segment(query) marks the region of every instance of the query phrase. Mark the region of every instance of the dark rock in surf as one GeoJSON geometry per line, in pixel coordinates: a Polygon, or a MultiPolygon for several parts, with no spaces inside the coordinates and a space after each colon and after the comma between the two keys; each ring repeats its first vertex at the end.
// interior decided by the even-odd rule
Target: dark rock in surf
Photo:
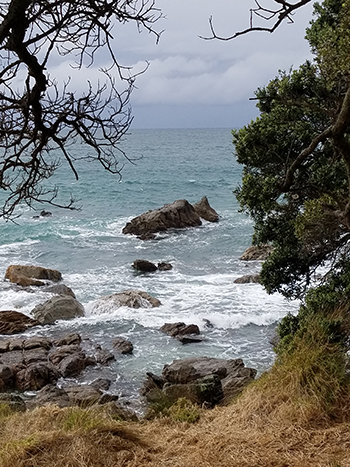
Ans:
{"type": "Polygon", "coordinates": [[[192,334],[199,335],[200,331],[198,326],[194,324],[186,325],[186,324],[182,322],[178,322],[176,323],[165,323],[160,329],[160,331],[171,336],[172,337],[182,336],[192,334]]]}
{"type": "Polygon", "coordinates": [[[202,223],[198,215],[191,204],[186,200],[182,199],[166,205],[161,208],[147,212],[141,215],[136,217],[126,224],[122,231],[125,234],[131,234],[139,236],[147,236],[158,232],[162,232],[172,228],[183,228],[200,226],[202,223]]]}
{"type": "Polygon", "coordinates": [[[47,292],[58,295],[66,295],[76,298],[76,297],[72,289],[64,284],[57,284],[48,287],[44,290],[47,292]]]}
{"type": "Polygon", "coordinates": [[[206,196],[204,196],[200,201],[194,204],[193,203],[193,207],[196,212],[199,216],[201,218],[207,221],[212,222],[218,222],[219,218],[219,216],[217,212],[211,207],[206,196]]]}
{"type": "Polygon", "coordinates": [[[135,270],[143,272],[153,272],[157,270],[157,266],[153,263],[149,261],[145,260],[142,260],[138,259],[133,262],[132,266],[135,270]]]}
{"type": "Polygon", "coordinates": [[[119,353],[124,354],[132,354],[133,352],[133,345],[129,340],[122,337],[118,337],[113,340],[113,348],[117,350],[119,353]]]}
{"type": "Polygon", "coordinates": [[[157,266],[160,271],[168,271],[172,269],[172,265],[169,263],[163,262],[159,262],[157,266]]]}
{"type": "Polygon", "coordinates": [[[234,280],[234,283],[240,284],[255,283],[260,283],[260,274],[256,274],[254,275],[246,275],[238,278],[234,280]]]}

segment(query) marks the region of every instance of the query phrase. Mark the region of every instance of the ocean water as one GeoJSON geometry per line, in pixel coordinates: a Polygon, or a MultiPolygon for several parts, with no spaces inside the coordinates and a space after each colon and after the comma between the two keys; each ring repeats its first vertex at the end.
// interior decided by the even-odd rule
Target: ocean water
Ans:
{"type": "MultiPolygon", "coordinates": [[[[263,371],[271,365],[274,355],[269,340],[278,321],[288,312],[296,311],[299,303],[287,301],[280,295],[268,296],[259,284],[235,284],[233,280],[245,274],[257,273],[261,266],[259,262],[242,262],[238,258],[251,243],[252,221],[241,212],[232,191],[240,183],[241,167],[235,162],[230,129],[133,130],[121,144],[132,164],[121,157],[122,180],[85,160],[78,162],[79,182],[66,167],[61,167],[53,179],[63,197],[73,196],[79,200],[80,211],[70,211],[47,207],[53,217],[32,218],[39,213],[23,207],[17,223],[1,222],[0,276],[4,277],[7,266],[11,264],[32,264],[60,270],[66,284],[71,287],[85,308],[85,317],[31,330],[26,335],[36,334],[54,336],[69,332],[80,332],[87,346],[99,345],[111,351],[113,337],[124,336],[134,343],[134,356],[121,356],[108,367],[89,368],[81,377],[80,381],[90,381],[98,377],[109,377],[113,382],[111,390],[126,400],[137,401],[139,388],[147,371],[160,373],[163,366],[175,359],[203,355],[225,358],[243,358],[245,364],[263,371]],[[211,205],[221,215],[218,223],[203,222],[201,227],[167,232],[150,241],[142,241],[133,236],[122,234],[122,228],[132,218],[146,211],[183,198],[194,204],[198,201],[206,195],[211,205]],[[158,308],[126,308],[95,307],[99,297],[127,289],[143,290],[158,298],[163,304],[158,308]],[[165,322],[197,323],[205,340],[200,343],[185,345],[161,333],[159,329],[165,322]],[[166,261],[172,264],[173,270],[148,274],[136,273],[131,265],[135,259],[145,259],[156,263],[166,261]],[[207,319],[214,325],[209,329],[204,325],[207,319]]],[[[2,310],[14,309],[29,315],[34,306],[50,298],[49,294],[39,289],[20,290],[7,282],[0,282],[0,306],[2,310]]],[[[77,156],[88,155],[86,147],[77,145],[72,149],[77,156]]]]}

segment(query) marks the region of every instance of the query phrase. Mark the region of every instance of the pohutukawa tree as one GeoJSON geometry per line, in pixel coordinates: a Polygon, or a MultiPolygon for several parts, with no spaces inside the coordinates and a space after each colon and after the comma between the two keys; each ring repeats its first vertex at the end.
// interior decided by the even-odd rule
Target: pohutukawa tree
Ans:
{"type": "MultiPolygon", "coordinates": [[[[52,175],[60,164],[66,162],[78,179],[75,166],[76,158],[70,151],[71,144],[78,140],[84,143],[88,149],[87,158],[97,161],[109,172],[120,174],[119,155],[125,155],[118,144],[129,128],[132,120],[129,103],[130,94],[133,90],[136,74],[118,62],[113,45],[113,28],[132,21],[141,30],[154,34],[157,42],[160,34],[153,27],[162,14],[152,0],[10,0],[0,2],[0,58],[1,62],[0,79],[0,192],[6,191],[4,204],[0,209],[0,217],[8,219],[13,217],[16,206],[20,203],[46,202],[56,204],[56,188],[44,189],[42,183],[52,175]],[[59,60],[69,60],[74,67],[80,70],[93,65],[103,51],[106,67],[99,70],[102,76],[97,84],[88,81],[82,91],[72,88],[69,78],[60,83],[50,73],[50,67],[59,60]]],[[[70,200],[68,207],[73,206],[70,200]]]]}
{"type": "MultiPolygon", "coordinates": [[[[302,296],[309,286],[314,271],[321,265],[327,264],[332,275],[349,276],[350,232],[350,8],[350,0],[325,0],[321,5],[315,4],[315,18],[307,32],[307,37],[314,55],[314,60],[303,65],[297,70],[281,73],[265,87],[258,89],[256,95],[260,116],[242,129],[233,132],[233,136],[238,162],[244,165],[242,186],[235,191],[243,210],[247,211],[255,221],[254,243],[272,243],[276,249],[263,266],[262,281],[268,292],[280,291],[288,296],[302,296]]],[[[349,292],[350,281],[340,287],[349,292]]],[[[283,8],[290,3],[275,1],[283,8]]]]}

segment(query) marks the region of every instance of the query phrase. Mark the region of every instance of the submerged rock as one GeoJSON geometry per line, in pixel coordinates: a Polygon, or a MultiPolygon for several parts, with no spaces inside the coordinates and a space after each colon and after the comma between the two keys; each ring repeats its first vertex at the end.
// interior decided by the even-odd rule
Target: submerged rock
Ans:
{"type": "Polygon", "coordinates": [[[162,304],[159,300],[154,297],[143,291],[137,290],[125,290],[125,291],[101,297],[94,303],[93,310],[99,309],[112,308],[118,308],[124,306],[135,308],[139,308],[143,307],[147,308],[154,307],[158,307],[162,304]]]}

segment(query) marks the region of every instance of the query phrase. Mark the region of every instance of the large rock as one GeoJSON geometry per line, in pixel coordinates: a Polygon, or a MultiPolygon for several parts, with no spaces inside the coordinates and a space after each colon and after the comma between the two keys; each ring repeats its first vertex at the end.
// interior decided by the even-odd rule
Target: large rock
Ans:
{"type": "Polygon", "coordinates": [[[25,332],[28,329],[32,327],[41,324],[36,320],[31,318],[19,312],[10,310],[8,311],[0,311],[0,334],[10,335],[12,334],[25,332]]]}
{"type": "Polygon", "coordinates": [[[210,222],[216,222],[219,220],[219,216],[217,212],[211,207],[206,196],[204,196],[200,201],[192,205],[196,213],[203,219],[210,222]]]}
{"type": "Polygon", "coordinates": [[[255,260],[258,261],[265,261],[273,251],[273,247],[270,245],[262,245],[258,246],[252,246],[248,247],[240,258],[240,260],[249,261],[255,260]]]}
{"type": "Polygon", "coordinates": [[[138,308],[145,307],[143,308],[158,307],[162,304],[160,301],[154,297],[143,291],[137,290],[125,290],[125,291],[101,297],[96,302],[93,307],[93,310],[103,309],[110,308],[118,308],[124,306],[134,308],[138,308]]]}
{"type": "Polygon", "coordinates": [[[133,352],[133,344],[127,339],[122,337],[118,337],[113,340],[113,347],[120,353],[125,355],[126,354],[132,354],[133,352]]]}
{"type": "Polygon", "coordinates": [[[160,329],[160,331],[173,337],[181,336],[191,334],[199,335],[200,331],[198,326],[194,324],[187,325],[183,322],[177,322],[175,323],[165,323],[160,329]]]}
{"type": "Polygon", "coordinates": [[[138,271],[143,272],[153,272],[157,270],[158,269],[156,265],[153,263],[147,260],[138,259],[133,262],[132,267],[138,271]]]}
{"type": "Polygon", "coordinates": [[[139,236],[146,236],[153,233],[165,231],[171,228],[183,228],[200,226],[202,223],[199,216],[191,204],[187,200],[183,199],[165,205],[161,208],[147,212],[141,215],[136,217],[126,224],[122,231],[125,234],[133,234],[139,236]]]}
{"type": "Polygon", "coordinates": [[[61,375],[57,368],[50,363],[44,362],[39,362],[37,363],[32,363],[16,374],[16,386],[19,390],[23,391],[34,390],[38,390],[42,388],[48,384],[55,384],[61,375]]]}
{"type": "Polygon", "coordinates": [[[77,300],[70,296],[66,295],[67,296],[55,296],[50,299],[44,303],[36,306],[32,311],[32,314],[36,320],[40,322],[40,324],[53,324],[57,320],[67,320],[75,318],[84,316],[84,309],[82,305],[77,300]]]}
{"type": "Polygon", "coordinates": [[[60,272],[56,270],[49,269],[37,266],[23,265],[10,265],[7,269],[5,275],[5,279],[7,279],[11,282],[21,286],[41,286],[45,285],[45,281],[50,281],[57,282],[61,280],[62,276],[60,272]]]}
{"type": "Polygon", "coordinates": [[[66,285],[64,284],[56,284],[48,287],[44,290],[47,292],[58,295],[68,295],[74,298],[76,298],[76,297],[72,289],[66,285]]]}
{"type": "Polygon", "coordinates": [[[238,278],[234,280],[234,283],[240,284],[255,283],[260,283],[260,274],[255,274],[253,275],[245,275],[238,278]]]}

